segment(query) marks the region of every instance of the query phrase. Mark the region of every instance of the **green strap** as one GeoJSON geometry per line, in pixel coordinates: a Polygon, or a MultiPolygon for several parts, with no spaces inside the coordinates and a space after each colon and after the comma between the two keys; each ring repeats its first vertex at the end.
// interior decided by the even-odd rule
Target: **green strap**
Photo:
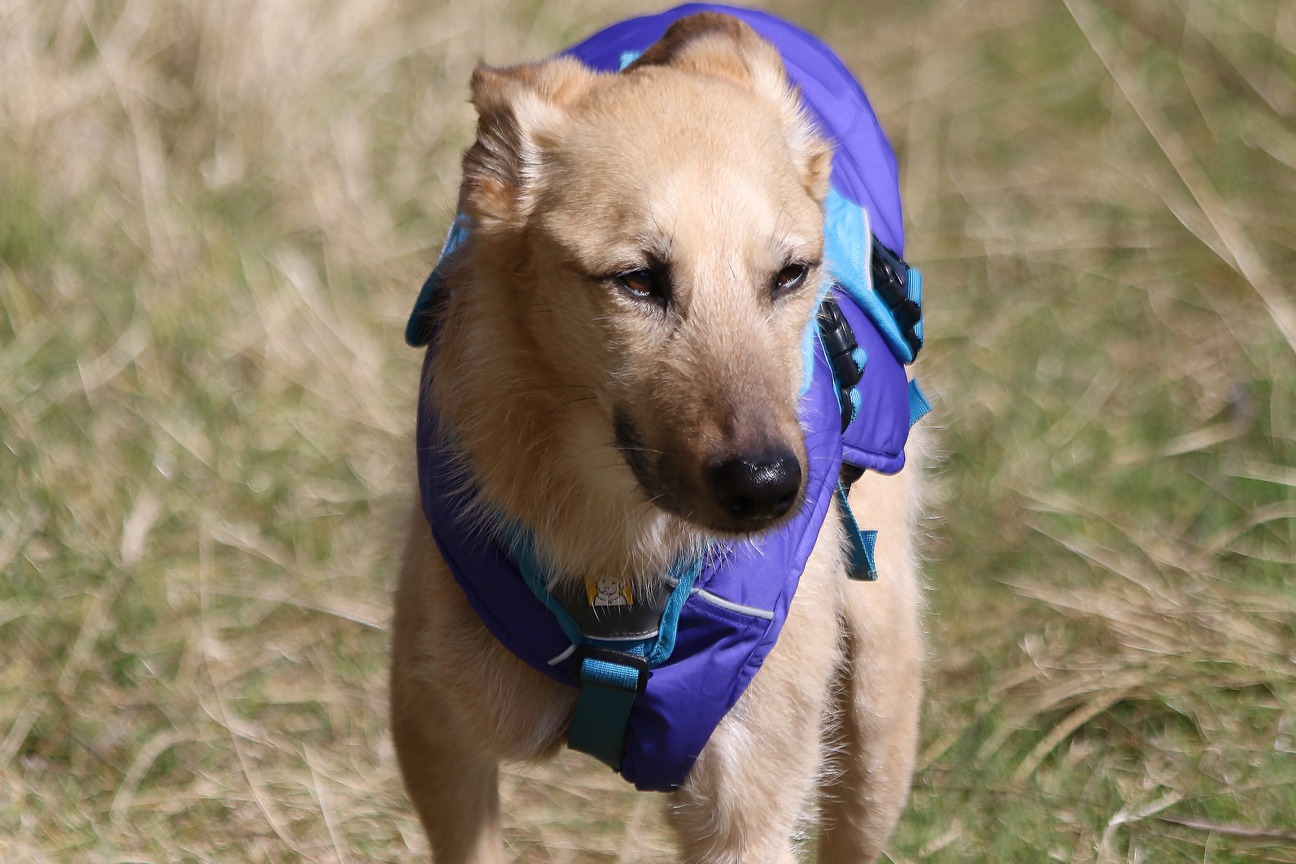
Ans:
{"type": "Polygon", "coordinates": [[[575,713],[569,730],[568,747],[591,755],[618,771],[624,752],[624,740],[631,710],[640,685],[640,671],[630,666],[592,657],[586,657],[581,660],[576,676],[581,686],[575,713]]]}

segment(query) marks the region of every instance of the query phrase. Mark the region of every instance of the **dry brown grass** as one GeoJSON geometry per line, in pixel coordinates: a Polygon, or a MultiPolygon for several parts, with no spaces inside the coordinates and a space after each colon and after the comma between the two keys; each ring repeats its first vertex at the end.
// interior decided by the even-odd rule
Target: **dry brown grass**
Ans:
{"type": "MultiPolygon", "coordinates": [[[[474,63],[536,58],[649,4],[201,0],[0,1],[0,632],[0,859],[12,861],[421,860],[425,843],[399,785],[384,719],[387,600],[398,524],[408,505],[416,355],[401,344],[402,323],[447,224],[472,123],[465,86],[474,63]]],[[[923,769],[892,860],[1294,860],[1296,685],[1296,412],[1292,304],[1296,243],[1296,7],[1276,0],[1087,0],[837,4],[788,1],[774,9],[825,35],[862,78],[902,156],[913,258],[927,271],[930,343],[919,370],[943,396],[939,519],[930,525],[933,661],[923,769]]],[[[615,777],[570,754],[551,767],[506,777],[511,847],[526,861],[668,860],[657,797],[636,797],[615,777]]]]}
{"type": "MultiPolygon", "coordinates": [[[[0,564],[6,573],[5,638],[2,841],[8,861],[420,858],[424,840],[401,795],[385,727],[384,633],[392,544],[409,495],[408,441],[418,358],[400,345],[399,328],[454,202],[458,152],[472,131],[465,82],[479,58],[539,56],[570,35],[579,8],[559,15],[504,4],[246,3],[8,3],[0,30],[0,125],[6,238],[0,396],[6,445],[0,564]]],[[[547,800],[543,776],[509,784],[530,802],[547,800]]]]}

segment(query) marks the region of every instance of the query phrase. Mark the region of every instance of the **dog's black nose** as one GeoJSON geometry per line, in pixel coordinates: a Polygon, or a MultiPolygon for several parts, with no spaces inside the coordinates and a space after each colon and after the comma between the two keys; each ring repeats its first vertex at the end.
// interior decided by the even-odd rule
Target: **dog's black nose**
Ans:
{"type": "Polygon", "coordinates": [[[799,462],[791,452],[781,451],[767,457],[743,457],[725,462],[712,469],[711,476],[717,498],[722,506],[736,519],[746,521],[773,519],[786,514],[795,503],[800,489],[802,474],[799,462]]]}

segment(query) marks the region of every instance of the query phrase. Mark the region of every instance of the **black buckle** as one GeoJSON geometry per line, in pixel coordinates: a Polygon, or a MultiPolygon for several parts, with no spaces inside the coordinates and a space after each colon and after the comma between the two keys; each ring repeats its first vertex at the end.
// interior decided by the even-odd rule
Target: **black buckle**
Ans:
{"type": "Polygon", "coordinates": [[[819,309],[817,318],[823,344],[832,369],[835,381],[841,392],[842,400],[842,432],[846,429],[853,418],[851,414],[849,393],[862,379],[862,371],[856,364],[852,354],[859,347],[854,332],[835,299],[830,295],[825,298],[819,309]]]}
{"type": "Polygon", "coordinates": [[[593,659],[634,669],[639,673],[635,692],[641,694],[645,691],[647,682],[651,675],[647,658],[637,654],[604,647],[586,644],[577,647],[573,657],[573,677],[580,683],[584,683],[581,674],[582,666],[585,659],[593,659]]]}
{"type": "Polygon", "coordinates": [[[908,267],[901,258],[873,237],[871,268],[874,289],[891,311],[904,339],[916,357],[922,346],[922,341],[915,332],[915,327],[921,320],[921,306],[908,298],[908,267]]]}
{"type": "MultiPolygon", "coordinates": [[[[854,333],[835,299],[830,294],[823,302],[818,312],[818,322],[824,346],[832,367],[835,380],[841,392],[842,414],[842,432],[846,430],[853,419],[850,404],[849,391],[855,387],[862,378],[863,372],[856,364],[852,354],[859,347],[854,333]]],[[[861,477],[864,472],[862,468],[843,462],[839,477],[845,492],[849,492],[851,485],[861,477]]]]}

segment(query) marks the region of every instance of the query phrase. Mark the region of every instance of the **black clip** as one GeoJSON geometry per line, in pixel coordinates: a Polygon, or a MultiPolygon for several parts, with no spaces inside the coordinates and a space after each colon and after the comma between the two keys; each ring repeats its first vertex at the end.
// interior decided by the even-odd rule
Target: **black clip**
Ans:
{"type": "Polygon", "coordinates": [[[874,290],[889,308],[902,335],[915,357],[923,345],[915,329],[921,321],[921,306],[908,297],[908,266],[901,258],[874,237],[872,247],[871,270],[874,290]]]}
{"type": "Polygon", "coordinates": [[[853,418],[853,411],[849,393],[861,380],[863,372],[856,363],[853,354],[859,347],[854,333],[835,299],[830,294],[822,302],[817,317],[823,344],[832,368],[835,381],[841,392],[842,414],[842,432],[846,429],[853,418]]]}
{"type": "MultiPolygon", "coordinates": [[[[833,371],[834,378],[841,392],[842,418],[842,433],[846,430],[853,418],[854,410],[850,392],[862,380],[863,370],[856,364],[853,354],[859,347],[852,328],[834,298],[829,294],[820,306],[817,317],[823,343],[833,371]]],[[[843,462],[841,467],[840,478],[846,492],[864,472],[862,468],[843,462]]]]}

